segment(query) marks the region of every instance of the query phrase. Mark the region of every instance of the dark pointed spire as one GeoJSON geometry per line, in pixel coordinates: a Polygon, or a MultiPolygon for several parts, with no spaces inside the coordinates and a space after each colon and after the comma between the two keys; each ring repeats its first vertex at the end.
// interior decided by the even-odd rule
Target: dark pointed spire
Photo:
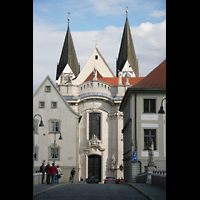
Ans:
{"type": "Polygon", "coordinates": [[[138,63],[137,61],[135,52],[133,42],[129,25],[128,18],[128,10],[126,10],[126,19],[121,42],[120,50],[118,55],[117,64],[116,72],[116,76],[118,76],[118,70],[121,71],[122,71],[123,68],[127,60],[128,60],[137,78],[139,76],[138,63]]]}
{"type": "Polygon", "coordinates": [[[64,42],[60,58],[59,64],[57,66],[56,79],[57,81],[59,77],[67,64],[71,67],[71,69],[76,77],[77,77],[80,72],[80,67],[78,63],[76,54],[72,38],[69,26],[69,21],[70,19],[68,17],[68,27],[64,42]]]}

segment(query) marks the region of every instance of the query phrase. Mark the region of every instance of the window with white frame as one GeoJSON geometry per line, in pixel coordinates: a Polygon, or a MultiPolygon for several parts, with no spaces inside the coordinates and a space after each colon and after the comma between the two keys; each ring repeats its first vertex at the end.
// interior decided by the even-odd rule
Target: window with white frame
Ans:
{"type": "Polygon", "coordinates": [[[53,132],[55,132],[60,131],[60,127],[59,129],[60,125],[60,122],[58,121],[51,121],[51,127],[50,131],[53,132]]]}
{"type": "MultiPolygon", "coordinates": [[[[54,159],[54,143],[49,146],[48,147],[48,159],[49,161],[53,161],[54,159]]],[[[60,161],[61,151],[61,147],[59,145],[55,144],[55,160],[60,161]]]]}
{"type": "Polygon", "coordinates": [[[39,147],[36,145],[34,148],[34,160],[37,161],[38,161],[38,151],[39,147]]]}
{"type": "Polygon", "coordinates": [[[37,159],[37,148],[34,148],[34,159],[37,159]]]}
{"type": "Polygon", "coordinates": [[[144,99],[144,113],[156,113],[156,99],[144,99]]]}
{"type": "Polygon", "coordinates": [[[51,102],[51,108],[57,108],[57,102],[51,102]]]}
{"type": "MultiPolygon", "coordinates": [[[[55,158],[59,158],[59,148],[55,148],[55,158]]],[[[51,148],[51,158],[54,158],[54,148],[51,148]]]]}
{"type": "Polygon", "coordinates": [[[44,101],[40,101],[39,104],[39,108],[45,108],[45,102],[44,101]]]}

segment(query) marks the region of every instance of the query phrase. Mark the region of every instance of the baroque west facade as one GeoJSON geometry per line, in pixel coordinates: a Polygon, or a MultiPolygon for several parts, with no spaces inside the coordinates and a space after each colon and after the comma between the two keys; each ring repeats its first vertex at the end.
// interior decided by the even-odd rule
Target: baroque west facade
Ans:
{"type": "Polygon", "coordinates": [[[82,70],[80,70],[72,37],[69,26],[69,18],[68,21],[68,26],[59,62],[56,71],[56,84],[52,83],[51,77],[47,77],[38,90],[34,94],[34,103],[33,114],[42,114],[44,122],[48,125],[39,129],[35,135],[35,149],[37,153],[35,160],[35,169],[39,168],[43,160],[51,162],[53,154],[52,149],[52,134],[54,129],[63,133],[63,141],[56,140],[57,150],[57,156],[56,163],[63,169],[64,181],[68,181],[70,175],[70,171],[74,166],[77,173],[75,177],[75,181],[86,178],[91,175],[96,175],[101,182],[107,176],[113,176],[116,178],[124,177],[124,173],[120,170],[119,166],[124,164],[124,147],[122,130],[124,126],[123,117],[123,111],[119,109],[126,90],[140,82],[145,77],[139,77],[139,69],[128,20],[128,16],[126,16],[124,28],[116,66],[116,76],[112,71],[96,46],[94,50],[82,70]],[[47,87],[45,80],[50,82],[54,92],[47,94],[43,88],[47,87]],[[54,102],[58,102],[57,106],[52,110],[51,106],[54,102]],[[49,106],[41,107],[46,101],[50,102],[49,106]],[[46,138],[51,138],[45,141],[42,132],[46,134],[46,138]],[[57,96],[60,102],[54,100],[57,96]],[[54,91],[55,87],[57,92],[54,91]]]}

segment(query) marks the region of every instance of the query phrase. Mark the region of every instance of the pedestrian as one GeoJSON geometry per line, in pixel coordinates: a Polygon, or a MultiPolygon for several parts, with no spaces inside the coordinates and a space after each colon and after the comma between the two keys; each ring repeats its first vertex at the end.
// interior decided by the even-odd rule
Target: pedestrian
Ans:
{"type": "Polygon", "coordinates": [[[59,183],[59,178],[61,178],[61,171],[62,171],[59,165],[57,165],[58,174],[57,174],[56,178],[56,182],[59,183]]]}
{"type": "Polygon", "coordinates": [[[71,171],[72,181],[73,184],[74,182],[74,177],[76,173],[76,170],[75,172],[74,167],[71,171]]]}
{"type": "Polygon", "coordinates": [[[42,174],[42,184],[44,184],[43,179],[44,181],[45,175],[45,170],[44,161],[40,167],[40,171],[42,174]]]}
{"type": "Polygon", "coordinates": [[[57,169],[55,165],[54,167],[54,163],[52,163],[52,167],[49,169],[48,174],[50,173],[52,177],[52,183],[54,186],[55,178],[56,174],[58,174],[58,170],[57,169]]]}
{"type": "Polygon", "coordinates": [[[45,168],[45,171],[47,175],[46,184],[50,184],[50,174],[48,174],[48,172],[51,167],[49,164],[49,162],[47,162],[47,164],[45,168]]]}

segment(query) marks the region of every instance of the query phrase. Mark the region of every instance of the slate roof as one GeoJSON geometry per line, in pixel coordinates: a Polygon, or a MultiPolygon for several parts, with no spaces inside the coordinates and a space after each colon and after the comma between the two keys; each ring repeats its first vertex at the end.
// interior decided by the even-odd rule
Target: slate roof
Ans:
{"type": "Polygon", "coordinates": [[[63,46],[60,58],[59,64],[57,66],[56,79],[57,81],[59,77],[67,64],[70,66],[75,76],[77,77],[80,72],[80,67],[78,63],[76,54],[72,38],[69,26],[69,24],[68,23],[68,28],[66,34],[63,46]]]}
{"type": "Polygon", "coordinates": [[[145,77],[141,81],[134,85],[135,86],[130,87],[130,89],[166,89],[166,59],[161,63],[145,77]]]}
{"type": "Polygon", "coordinates": [[[126,17],[125,25],[124,27],[123,34],[121,42],[120,49],[118,56],[116,72],[116,76],[118,76],[118,70],[121,71],[122,71],[123,67],[125,64],[127,60],[128,60],[133,70],[136,75],[136,77],[139,77],[138,62],[136,58],[136,56],[134,48],[133,42],[129,25],[128,18],[126,17]]]}

